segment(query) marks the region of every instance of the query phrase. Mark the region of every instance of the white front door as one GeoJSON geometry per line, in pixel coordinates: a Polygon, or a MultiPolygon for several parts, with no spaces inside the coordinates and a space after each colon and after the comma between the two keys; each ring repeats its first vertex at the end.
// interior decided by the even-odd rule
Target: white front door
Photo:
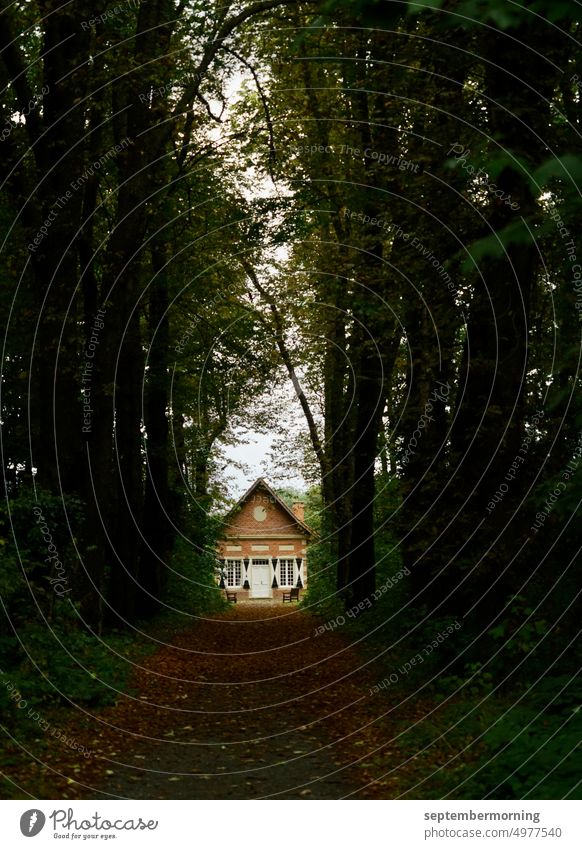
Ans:
{"type": "Polygon", "coordinates": [[[253,559],[251,566],[251,593],[253,598],[271,598],[271,568],[267,559],[253,559]]]}

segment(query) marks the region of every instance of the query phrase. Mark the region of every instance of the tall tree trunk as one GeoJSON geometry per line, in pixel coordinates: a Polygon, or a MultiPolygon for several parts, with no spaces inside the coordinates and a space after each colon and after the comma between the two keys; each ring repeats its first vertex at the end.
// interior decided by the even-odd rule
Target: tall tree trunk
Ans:
{"type": "Polygon", "coordinates": [[[171,2],[164,0],[158,4],[140,4],[135,39],[134,59],[137,72],[117,83],[116,104],[127,118],[114,124],[118,143],[124,148],[119,158],[120,178],[116,223],[109,240],[104,265],[102,290],[107,309],[103,347],[100,353],[104,370],[114,388],[114,439],[117,510],[110,533],[116,558],[110,589],[111,605],[122,620],[131,620],[146,612],[139,607],[144,595],[139,592],[139,558],[141,549],[143,520],[142,391],[144,379],[144,361],[140,328],[143,288],[142,258],[139,252],[148,228],[148,198],[160,179],[164,179],[165,169],[155,164],[164,147],[167,130],[163,123],[169,109],[165,98],[155,98],[151,104],[146,96],[166,70],[167,53],[175,16],[171,2]]]}
{"type": "Polygon", "coordinates": [[[77,492],[79,487],[78,471],[82,453],[81,409],[78,357],[82,342],[78,327],[80,315],[76,293],[78,281],[78,235],[82,205],[82,191],[74,188],[75,179],[82,175],[85,165],[85,110],[83,106],[88,80],[89,36],[79,25],[85,13],[90,14],[88,5],[81,2],[76,10],[40,5],[44,31],[42,62],[44,71],[43,123],[46,129],[35,150],[40,178],[36,194],[40,205],[40,221],[45,230],[31,235],[30,242],[34,247],[32,259],[36,281],[40,321],[35,352],[36,386],[43,418],[43,427],[35,431],[38,443],[33,446],[38,484],[54,491],[77,492]]]}
{"type": "Polygon", "coordinates": [[[378,348],[379,339],[368,339],[362,339],[359,352],[356,404],[357,410],[353,444],[354,468],[349,566],[350,603],[354,605],[372,596],[375,589],[376,562],[375,549],[375,522],[376,460],[378,452],[378,440],[391,370],[386,375],[384,368],[387,362],[378,348]]]}
{"type": "MultiPolygon", "coordinates": [[[[349,577],[349,554],[351,547],[351,509],[353,490],[354,459],[350,449],[354,412],[351,395],[351,382],[347,374],[346,329],[346,308],[348,299],[346,280],[331,274],[323,277],[321,301],[327,305],[324,312],[324,328],[325,344],[323,374],[324,396],[324,439],[327,462],[326,472],[322,479],[322,490],[325,524],[325,537],[330,547],[330,555],[336,569],[336,588],[342,597],[348,593],[349,577]]],[[[344,259],[341,246],[338,250],[341,268],[344,259]]]]}
{"type": "Polygon", "coordinates": [[[140,563],[140,586],[143,592],[143,607],[147,613],[157,608],[166,583],[166,560],[170,552],[174,534],[169,501],[168,454],[169,423],[168,416],[168,356],[169,334],[167,268],[169,253],[167,245],[156,238],[152,245],[152,264],[154,276],[150,284],[149,313],[149,344],[145,425],[147,434],[146,447],[146,474],[143,519],[143,542],[140,563]]]}
{"type": "MultiPolygon", "coordinates": [[[[458,593],[461,598],[480,599],[478,609],[488,622],[495,606],[503,605],[517,571],[507,569],[525,540],[514,507],[521,502],[524,479],[505,484],[506,476],[519,451],[524,434],[524,399],[528,376],[531,300],[540,261],[534,235],[535,221],[539,214],[536,188],[518,164],[509,163],[494,181],[505,198],[496,200],[488,223],[496,233],[511,224],[516,227],[515,239],[507,245],[502,258],[488,257],[481,263],[470,310],[459,388],[463,403],[458,404],[452,436],[459,487],[457,504],[462,510],[452,532],[471,541],[457,561],[465,566],[478,565],[472,576],[471,589],[461,588],[458,593]],[[503,509],[487,511],[493,497],[505,483],[503,509]],[[508,200],[520,207],[513,211],[508,200]]],[[[498,144],[527,165],[529,174],[547,158],[544,140],[551,119],[548,105],[543,105],[543,97],[550,97],[558,78],[557,66],[547,67],[542,79],[539,74],[539,59],[533,47],[538,46],[543,55],[549,46],[541,44],[541,28],[528,26],[515,33],[515,48],[501,54],[492,47],[498,40],[485,40],[481,46],[486,60],[485,88],[489,104],[489,131],[498,144]],[[529,84],[534,75],[540,82],[535,92],[529,84]]]]}

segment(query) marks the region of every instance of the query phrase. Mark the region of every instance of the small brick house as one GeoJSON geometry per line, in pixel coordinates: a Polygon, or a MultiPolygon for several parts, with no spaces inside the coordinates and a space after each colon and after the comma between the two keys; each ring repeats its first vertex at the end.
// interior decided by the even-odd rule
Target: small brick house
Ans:
{"type": "Polygon", "coordinates": [[[249,489],[225,518],[225,525],[223,537],[218,546],[218,557],[221,569],[221,586],[252,598],[273,598],[281,595],[281,591],[293,587],[305,587],[307,579],[307,548],[312,532],[304,521],[304,506],[302,502],[296,502],[291,510],[263,479],[259,478],[249,489]]]}

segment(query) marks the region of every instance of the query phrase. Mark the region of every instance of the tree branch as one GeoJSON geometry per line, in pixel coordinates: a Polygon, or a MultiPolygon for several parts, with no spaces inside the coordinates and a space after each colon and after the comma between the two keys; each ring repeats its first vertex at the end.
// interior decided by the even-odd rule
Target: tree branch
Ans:
{"type": "Polygon", "coordinates": [[[297,375],[290,353],[285,342],[283,331],[283,320],[275,302],[260,283],[252,266],[243,258],[238,258],[252,283],[269,307],[273,318],[273,327],[275,340],[283,363],[287,370],[306,420],[312,445],[318,460],[323,480],[327,474],[329,469],[328,459],[325,453],[310,406],[297,375]]]}
{"type": "Polygon", "coordinates": [[[272,167],[276,159],[276,152],[274,136],[274,128],[270,113],[268,101],[254,68],[245,58],[230,48],[226,48],[228,53],[232,55],[244,66],[249,70],[252,75],[260,98],[262,103],[269,135],[269,165],[268,167],[272,182],[276,182],[272,171],[272,167]]]}
{"type": "Polygon", "coordinates": [[[195,80],[192,84],[184,93],[176,105],[173,113],[174,117],[184,112],[191,103],[196,99],[203,77],[216,55],[222,47],[224,42],[235,29],[250,18],[269,10],[285,5],[296,4],[298,0],[263,0],[250,6],[228,20],[221,27],[215,39],[208,43],[196,72],[195,80]]]}

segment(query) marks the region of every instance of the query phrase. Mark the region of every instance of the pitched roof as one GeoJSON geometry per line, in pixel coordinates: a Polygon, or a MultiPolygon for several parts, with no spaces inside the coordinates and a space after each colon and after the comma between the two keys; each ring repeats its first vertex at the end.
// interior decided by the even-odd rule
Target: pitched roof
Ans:
{"type": "Polygon", "coordinates": [[[262,477],[257,479],[228,512],[225,517],[226,521],[236,510],[246,502],[257,488],[263,487],[274,500],[294,522],[302,528],[308,535],[314,535],[314,531],[302,520],[298,518],[289,506],[277,494],[262,477]]]}

